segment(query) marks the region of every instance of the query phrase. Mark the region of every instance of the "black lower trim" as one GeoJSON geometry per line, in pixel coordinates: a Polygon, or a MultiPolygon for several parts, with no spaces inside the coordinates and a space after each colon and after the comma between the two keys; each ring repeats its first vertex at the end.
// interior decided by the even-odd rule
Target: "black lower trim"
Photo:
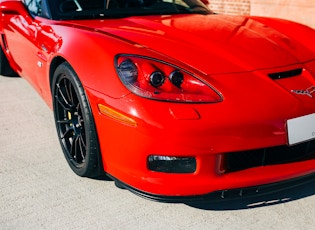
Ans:
{"type": "Polygon", "coordinates": [[[297,162],[301,162],[315,159],[315,140],[310,140],[312,141],[305,142],[291,146],[287,146],[287,145],[271,147],[267,148],[236,152],[224,153],[225,173],[235,172],[251,168],[263,166],[285,164],[297,162]]]}
{"type": "Polygon", "coordinates": [[[155,201],[163,202],[168,203],[182,203],[202,201],[215,201],[225,199],[235,199],[243,197],[252,197],[270,194],[274,193],[291,188],[297,187],[315,180],[315,173],[308,175],[284,181],[268,184],[261,185],[250,187],[236,189],[226,190],[221,190],[213,192],[208,194],[192,196],[164,196],[148,193],[142,191],[132,187],[118,180],[114,177],[110,175],[106,175],[114,180],[120,187],[126,189],[135,194],[143,198],[155,201]]]}

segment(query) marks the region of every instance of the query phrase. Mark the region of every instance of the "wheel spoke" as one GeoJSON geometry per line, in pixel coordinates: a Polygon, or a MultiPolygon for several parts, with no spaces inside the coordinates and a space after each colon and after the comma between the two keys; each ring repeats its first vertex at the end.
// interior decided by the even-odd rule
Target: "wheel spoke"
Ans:
{"type": "Polygon", "coordinates": [[[62,124],[71,124],[72,121],[68,119],[69,120],[57,120],[57,123],[62,124]]]}
{"type": "MultiPolygon", "coordinates": [[[[67,99],[66,98],[60,86],[60,84],[56,84],[56,87],[57,85],[59,95],[61,96],[63,100],[68,106],[69,108],[71,106],[67,99]]],[[[59,100],[59,97],[58,98],[59,100]]]]}
{"type": "Polygon", "coordinates": [[[82,138],[81,134],[78,138],[79,142],[80,153],[82,158],[82,164],[85,160],[85,148],[82,138]]]}
{"type": "Polygon", "coordinates": [[[78,156],[78,146],[77,148],[78,144],[78,135],[73,141],[71,147],[71,154],[74,160],[78,163],[80,163],[80,160],[78,156]]]}
{"type": "Polygon", "coordinates": [[[84,121],[81,110],[80,104],[78,103],[76,107],[76,109],[78,116],[78,122],[80,125],[80,126],[84,127],[84,121]]]}
{"type": "Polygon", "coordinates": [[[76,159],[75,154],[75,140],[73,140],[70,144],[70,151],[69,152],[71,157],[73,157],[73,159],[76,159]]]}
{"type": "Polygon", "coordinates": [[[81,133],[80,137],[81,143],[83,146],[85,150],[86,148],[85,139],[81,133]]]}
{"type": "Polygon", "coordinates": [[[70,144],[70,153],[72,157],[75,162],[80,164],[85,162],[85,158],[86,150],[85,144],[81,135],[76,135],[70,144]]]}
{"type": "Polygon", "coordinates": [[[73,87],[70,81],[69,81],[67,85],[66,80],[65,78],[64,81],[65,89],[67,97],[69,104],[74,105],[73,89],[73,87]]]}
{"type": "Polygon", "coordinates": [[[73,136],[73,129],[67,129],[61,136],[60,138],[62,139],[67,138],[69,138],[73,136]]]}
{"type": "Polygon", "coordinates": [[[76,111],[80,112],[80,116],[81,115],[81,111],[80,104],[78,101],[78,104],[76,106],[76,111]]]}
{"type": "Polygon", "coordinates": [[[64,104],[59,98],[57,95],[55,97],[58,103],[59,104],[60,104],[62,108],[66,111],[70,111],[70,107],[69,106],[64,104]]]}

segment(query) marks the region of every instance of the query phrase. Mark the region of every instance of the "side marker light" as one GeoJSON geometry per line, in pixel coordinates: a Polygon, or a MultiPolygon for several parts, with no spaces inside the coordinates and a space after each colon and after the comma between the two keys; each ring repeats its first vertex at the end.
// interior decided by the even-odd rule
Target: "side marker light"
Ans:
{"type": "Polygon", "coordinates": [[[129,125],[135,127],[137,126],[137,122],[133,119],[113,109],[101,104],[98,104],[98,108],[101,114],[102,113],[104,115],[109,117],[124,124],[129,125]]]}

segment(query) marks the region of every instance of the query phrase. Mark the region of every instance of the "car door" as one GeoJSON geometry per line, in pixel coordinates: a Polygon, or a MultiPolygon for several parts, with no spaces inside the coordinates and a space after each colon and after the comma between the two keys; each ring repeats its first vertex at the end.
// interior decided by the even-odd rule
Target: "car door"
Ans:
{"type": "MultiPolygon", "coordinates": [[[[6,42],[7,47],[10,52],[11,57],[18,66],[22,76],[32,81],[34,77],[31,73],[36,71],[36,47],[35,42],[37,35],[38,30],[36,21],[33,17],[29,15],[27,11],[22,11],[18,10],[12,14],[6,13],[3,16],[3,31],[6,42]]],[[[35,2],[39,3],[41,0],[26,0],[27,3],[31,2],[35,2]]],[[[39,9],[36,10],[39,11],[39,9]]]]}
{"type": "Polygon", "coordinates": [[[61,41],[49,25],[49,19],[42,17],[42,0],[22,0],[23,4],[25,5],[24,10],[17,10],[18,13],[11,14],[3,14],[3,31],[7,47],[14,62],[17,64],[20,71],[20,75],[30,81],[35,88],[42,96],[47,97],[42,94],[47,94],[49,84],[48,73],[48,62],[49,56],[52,52],[52,47],[57,47],[60,41],[61,41]]]}

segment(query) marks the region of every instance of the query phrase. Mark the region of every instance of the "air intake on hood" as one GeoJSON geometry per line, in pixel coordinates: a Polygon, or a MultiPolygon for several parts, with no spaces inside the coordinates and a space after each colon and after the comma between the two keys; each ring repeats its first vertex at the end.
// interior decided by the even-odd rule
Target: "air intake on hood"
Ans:
{"type": "Polygon", "coordinates": [[[296,69],[288,71],[283,72],[273,73],[268,74],[269,77],[274,80],[286,78],[297,76],[302,74],[303,69],[299,68],[300,69],[296,69]]]}

